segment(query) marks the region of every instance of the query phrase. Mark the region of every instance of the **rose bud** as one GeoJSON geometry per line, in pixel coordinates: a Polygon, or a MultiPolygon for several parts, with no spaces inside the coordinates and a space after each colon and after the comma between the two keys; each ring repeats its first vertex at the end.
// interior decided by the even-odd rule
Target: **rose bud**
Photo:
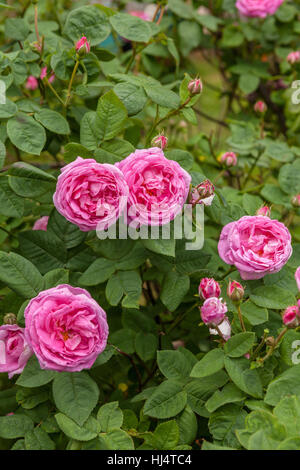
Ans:
{"type": "Polygon", "coordinates": [[[85,36],[84,36],[79,40],[77,42],[75,48],[77,53],[81,55],[85,55],[89,53],[90,51],[90,44],[85,36]]]}
{"type": "Polygon", "coordinates": [[[256,211],[256,215],[259,216],[265,216],[270,217],[271,213],[271,209],[267,206],[262,206],[261,208],[256,211]]]}
{"type": "Polygon", "coordinates": [[[188,89],[191,95],[201,94],[203,89],[203,85],[201,80],[200,78],[196,78],[196,79],[190,81],[188,85],[188,89]]]}
{"type": "Polygon", "coordinates": [[[295,51],[290,53],[289,53],[286,60],[287,60],[288,63],[292,64],[299,63],[300,61],[300,51],[295,51]]]}
{"type": "Polygon", "coordinates": [[[290,306],[283,312],[283,316],[282,318],[285,325],[290,328],[296,328],[299,324],[299,317],[300,311],[299,313],[299,308],[296,304],[296,306],[290,306]]]}
{"type": "Polygon", "coordinates": [[[219,283],[212,278],[203,278],[200,283],[199,286],[198,290],[200,298],[204,299],[205,300],[212,297],[219,297],[221,293],[221,289],[219,283]]]}
{"type": "MultiPolygon", "coordinates": [[[[231,325],[229,320],[227,316],[225,316],[223,321],[218,325],[218,328],[221,333],[224,340],[227,341],[230,339],[231,335],[231,325]]],[[[219,333],[216,329],[212,328],[210,328],[209,331],[211,335],[219,335],[219,333]]]]}
{"type": "Polygon", "coordinates": [[[176,350],[181,347],[184,347],[185,346],[185,342],[182,340],[174,340],[176,341],[172,341],[172,345],[175,350],[176,350]]]}
{"type": "Polygon", "coordinates": [[[6,324],[11,324],[9,325],[17,324],[17,319],[14,313],[8,313],[4,316],[3,323],[6,324]]]}
{"type": "Polygon", "coordinates": [[[213,325],[211,326],[219,325],[224,319],[227,312],[227,306],[225,302],[221,302],[223,300],[216,297],[213,297],[206,299],[204,303],[200,309],[201,313],[201,318],[204,323],[208,325],[213,325]]]}
{"type": "Polygon", "coordinates": [[[300,290],[300,267],[298,267],[295,273],[295,277],[299,292],[300,290]]]}
{"type": "Polygon", "coordinates": [[[237,164],[237,155],[233,152],[227,152],[223,154],[222,154],[220,158],[220,162],[224,164],[225,166],[229,167],[236,166],[237,164]]]}
{"type": "MultiPolygon", "coordinates": [[[[41,69],[40,78],[42,81],[47,75],[47,66],[46,66],[41,69]]],[[[54,81],[55,77],[55,75],[53,71],[50,75],[50,77],[48,79],[49,83],[52,83],[54,81]]]]}
{"type": "Polygon", "coordinates": [[[153,138],[152,142],[152,146],[154,147],[158,147],[162,150],[164,150],[167,146],[168,142],[168,138],[161,133],[157,136],[153,138]]]}
{"type": "Polygon", "coordinates": [[[194,206],[197,204],[202,204],[207,206],[211,205],[215,196],[215,190],[214,186],[211,182],[211,181],[207,179],[195,187],[193,187],[191,191],[189,203],[193,205],[194,206]]]}
{"type": "Polygon", "coordinates": [[[38,230],[47,231],[48,222],[49,220],[49,216],[44,216],[40,218],[34,223],[32,230],[38,230]]]}
{"type": "Polygon", "coordinates": [[[267,106],[265,102],[263,101],[257,101],[254,106],[254,108],[255,112],[263,114],[264,113],[267,111],[267,106]]]}
{"type": "Polygon", "coordinates": [[[32,91],[37,89],[38,87],[38,83],[37,79],[33,76],[29,76],[26,82],[25,87],[27,89],[32,90],[32,91]]]}
{"type": "Polygon", "coordinates": [[[296,195],[292,198],[292,202],[291,200],[293,206],[296,207],[300,207],[300,194],[296,195]]]}
{"type": "Polygon", "coordinates": [[[244,289],[242,285],[239,282],[235,281],[230,281],[227,290],[227,294],[230,299],[234,302],[240,302],[244,296],[244,289]]]}

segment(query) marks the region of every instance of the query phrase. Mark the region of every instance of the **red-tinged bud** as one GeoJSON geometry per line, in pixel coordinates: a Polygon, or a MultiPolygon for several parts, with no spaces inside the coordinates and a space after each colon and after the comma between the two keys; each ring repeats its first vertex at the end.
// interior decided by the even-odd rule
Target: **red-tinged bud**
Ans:
{"type": "Polygon", "coordinates": [[[263,114],[264,113],[267,111],[267,106],[265,102],[263,101],[257,101],[254,106],[254,108],[255,112],[263,114]]]}
{"type": "Polygon", "coordinates": [[[271,215],[271,209],[267,206],[262,206],[261,208],[256,211],[256,215],[259,216],[265,216],[270,217],[271,215]]]}
{"type": "Polygon", "coordinates": [[[227,294],[230,299],[234,302],[239,302],[243,299],[244,295],[244,288],[239,282],[235,281],[230,281],[227,290],[227,294]]]}
{"type": "Polygon", "coordinates": [[[192,188],[190,196],[189,203],[193,205],[194,206],[197,204],[202,204],[207,206],[211,205],[215,195],[215,190],[214,186],[211,182],[211,181],[207,179],[195,187],[192,188]]]}
{"type": "Polygon", "coordinates": [[[237,165],[237,155],[233,152],[227,152],[223,154],[222,154],[220,158],[220,162],[226,166],[228,167],[232,167],[237,165]]]}
{"type": "Polygon", "coordinates": [[[157,136],[153,138],[152,143],[153,146],[158,147],[162,150],[163,150],[167,147],[168,143],[168,138],[161,133],[157,136]]]}
{"type": "Polygon", "coordinates": [[[203,89],[203,84],[200,78],[196,78],[196,79],[190,81],[188,85],[188,89],[191,95],[201,94],[203,89]]]}
{"type": "Polygon", "coordinates": [[[294,305],[296,306],[289,306],[283,313],[282,319],[285,326],[289,328],[296,328],[300,323],[300,313],[298,305],[294,305]]]}
{"type": "Polygon", "coordinates": [[[292,202],[291,200],[293,206],[296,207],[300,207],[300,194],[296,195],[292,198],[292,202]]]}
{"type": "Polygon", "coordinates": [[[221,289],[219,283],[212,278],[203,278],[200,283],[198,289],[199,294],[200,298],[204,299],[205,300],[212,297],[219,297],[221,293],[221,289]]]}
{"type": "Polygon", "coordinates": [[[90,44],[85,36],[84,36],[79,40],[78,40],[75,47],[76,51],[79,55],[85,55],[89,53],[90,51],[90,44]]]}

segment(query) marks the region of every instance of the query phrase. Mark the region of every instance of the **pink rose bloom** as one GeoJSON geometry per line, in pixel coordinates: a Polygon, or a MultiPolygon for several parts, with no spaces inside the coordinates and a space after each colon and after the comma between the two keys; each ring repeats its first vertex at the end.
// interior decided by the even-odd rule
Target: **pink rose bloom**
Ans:
{"type": "Polygon", "coordinates": [[[191,179],[190,175],[175,161],[169,160],[165,157],[163,151],[156,147],[147,149],[137,150],[122,161],[115,164],[123,173],[130,190],[128,201],[128,213],[129,219],[137,221],[141,225],[160,225],[168,223],[173,219],[181,212],[188,195],[191,179]]]}
{"type": "Polygon", "coordinates": [[[93,159],[84,159],[78,156],[77,159],[63,168],[57,182],[56,191],[53,197],[55,207],[67,220],[76,225],[83,231],[98,230],[103,230],[115,223],[127,205],[128,187],[122,173],[115,165],[98,163],[93,159]]]}
{"type": "Polygon", "coordinates": [[[250,280],[263,278],[267,274],[278,272],[287,262],[292,254],[291,237],[289,231],[284,224],[276,220],[273,220],[268,217],[254,216],[245,216],[235,222],[232,222],[226,225],[222,230],[218,246],[219,254],[223,261],[228,264],[235,265],[243,280],[250,280]]]}
{"type": "Polygon", "coordinates": [[[84,36],[78,41],[77,42],[75,48],[78,53],[81,49],[82,50],[86,53],[89,53],[90,51],[90,44],[85,36],[84,36]]]}
{"type": "Polygon", "coordinates": [[[284,311],[283,316],[283,323],[287,326],[293,328],[298,326],[299,324],[299,319],[300,311],[299,313],[299,308],[296,304],[296,306],[290,306],[284,311]]]}
{"type": "MultiPolygon", "coordinates": [[[[231,335],[231,325],[229,320],[227,316],[225,316],[223,321],[218,325],[218,329],[219,329],[221,333],[223,338],[227,341],[230,339],[231,335]]],[[[219,333],[216,329],[210,328],[209,331],[211,335],[219,335],[219,333]]]]}
{"type": "Polygon", "coordinates": [[[285,0],[237,0],[236,6],[242,15],[249,17],[257,17],[264,18],[268,15],[273,15],[283,2],[285,0]]]}
{"type": "Polygon", "coordinates": [[[198,290],[200,298],[205,299],[203,300],[213,297],[219,297],[221,293],[221,289],[219,283],[212,278],[203,278],[200,283],[199,286],[198,290]]]}
{"type": "Polygon", "coordinates": [[[207,179],[195,187],[192,188],[190,195],[189,203],[193,205],[194,206],[197,204],[202,204],[206,206],[210,206],[212,203],[215,196],[215,190],[214,186],[211,182],[211,181],[207,179]]]}
{"type": "Polygon", "coordinates": [[[219,325],[224,319],[227,312],[227,306],[225,302],[222,302],[222,299],[215,297],[207,298],[201,308],[201,317],[203,322],[208,325],[219,325]]]}
{"type": "Polygon", "coordinates": [[[300,267],[298,267],[295,273],[295,277],[296,281],[299,291],[300,291],[300,267]]]}
{"type": "Polygon", "coordinates": [[[15,324],[11,325],[9,324],[0,325],[0,373],[7,372],[10,379],[16,374],[20,374],[23,370],[28,360],[33,353],[26,339],[25,338],[24,329],[15,324]]]}
{"type": "Polygon", "coordinates": [[[37,297],[33,298],[25,309],[25,333],[27,339],[38,359],[42,369],[48,369],[60,371],[78,371],[91,368],[98,355],[102,353],[106,346],[108,334],[108,326],[105,312],[85,289],[71,287],[70,285],[65,284],[40,292],[37,297]]]}
{"type": "Polygon", "coordinates": [[[26,82],[25,87],[27,89],[32,90],[36,90],[38,87],[38,81],[33,75],[29,76],[26,82]]]}
{"type": "Polygon", "coordinates": [[[287,57],[287,63],[288,61],[291,65],[292,64],[300,62],[300,51],[295,51],[290,53],[289,53],[287,57]]]}
{"type": "Polygon", "coordinates": [[[47,227],[49,219],[49,216],[44,216],[40,218],[34,223],[32,230],[38,230],[47,231],[47,227]]]}
{"type": "MultiPolygon", "coordinates": [[[[46,66],[41,69],[40,78],[42,81],[47,75],[47,66],[46,66]]],[[[48,79],[49,83],[52,83],[54,81],[55,77],[55,75],[53,71],[48,79]]]]}
{"type": "Polygon", "coordinates": [[[233,152],[227,152],[223,154],[222,154],[220,158],[220,162],[224,164],[225,166],[229,167],[236,166],[237,164],[237,155],[233,152]]]}

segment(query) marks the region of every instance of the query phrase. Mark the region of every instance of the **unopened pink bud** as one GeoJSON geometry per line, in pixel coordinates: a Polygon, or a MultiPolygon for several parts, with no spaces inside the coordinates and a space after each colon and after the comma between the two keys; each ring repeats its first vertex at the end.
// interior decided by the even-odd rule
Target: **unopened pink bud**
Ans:
{"type": "Polygon", "coordinates": [[[196,78],[198,79],[191,80],[188,85],[188,89],[191,95],[194,95],[202,93],[203,87],[203,86],[202,82],[200,78],[196,78]]]}
{"type": "Polygon", "coordinates": [[[84,36],[79,40],[77,42],[75,48],[77,53],[83,54],[84,55],[90,52],[90,44],[85,36],[84,36]]]}
{"type": "Polygon", "coordinates": [[[200,298],[204,299],[205,300],[212,297],[219,297],[221,293],[221,289],[219,283],[212,278],[203,278],[200,283],[198,289],[199,294],[200,298]]]}
{"type": "Polygon", "coordinates": [[[227,294],[230,299],[234,302],[239,302],[243,299],[244,295],[244,288],[239,282],[235,281],[230,281],[227,290],[227,294]]]}
{"type": "Polygon", "coordinates": [[[161,148],[161,150],[164,150],[167,146],[168,142],[168,138],[162,134],[159,134],[159,135],[153,138],[152,143],[153,146],[161,148]]]}
{"type": "Polygon", "coordinates": [[[202,204],[207,206],[211,205],[215,195],[215,190],[214,186],[211,181],[207,179],[195,187],[193,187],[191,191],[189,203],[193,205],[194,206],[197,204],[202,204]]]}
{"type": "Polygon", "coordinates": [[[271,215],[271,209],[267,206],[262,206],[261,208],[256,211],[256,215],[259,216],[265,216],[270,217],[271,215]]]}
{"type": "Polygon", "coordinates": [[[293,206],[296,207],[300,207],[300,194],[296,195],[292,198],[292,202],[291,200],[293,206]]]}
{"type": "Polygon", "coordinates": [[[236,166],[237,164],[237,155],[233,152],[227,152],[223,154],[222,154],[220,158],[220,162],[224,164],[225,166],[229,167],[236,166]]]}
{"type": "Polygon", "coordinates": [[[282,319],[283,319],[283,322],[287,327],[292,328],[299,326],[299,319],[300,311],[299,313],[299,308],[296,304],[296,306],[290,306],[284,311],[282,319]]]}
{"type": "Polygon", "coordinates": [[[294,64],[300,62],[300,51],[294,51],[290,53],[289,53],[287,57],[287,61],[291,64],[294,64]]]}
{"type": "MultiPolygon", "coordinates": [[[[42,67],[40,75],[40,79],[43,80],[47,75],[47,66],[43,67],[42,67]]],[[[52,83],[54,81],[55,77],[55,75],[53,71],[48,79],[49,83],[52,83]]]]}
{"type": "Polygon", "coordinates": [[[25,87],[26,88],[30,90],[34,90],[38,88],[38,81],[33,75],[29,76],[26,82],[25,87]]]}
{"type": "Polygon", "coordinates": [[[254,106],[254,108],[255,112],[263,114],[264,113],[267,111],[267,106],[265,102],[263,101],[257,101],[254,106]]]}

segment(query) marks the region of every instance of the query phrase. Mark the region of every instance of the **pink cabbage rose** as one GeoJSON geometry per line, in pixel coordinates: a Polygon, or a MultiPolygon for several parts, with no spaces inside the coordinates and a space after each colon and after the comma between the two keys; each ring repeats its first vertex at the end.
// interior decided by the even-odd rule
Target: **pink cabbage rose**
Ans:
{"type": "Polygon", "coordinates": [[[221,289],[219,283],[212,278],[203,278],[200,282],[198,289],[199,294],[200,298],[205,299],[207,299],[211,297],[219,297],[221,293],[221,289]]]}
{"type": "Polygon", "coordinates": [[[254,216],[245,216],[235,222],[232,222],[226,225],[222,230],[218,246],[219,254],[223,261],[228,264],[235,265],[239,271],[243,280],[248,280],[259,279],[263,277],[267,274],[279,272],[286,263],[292,254],[291,237],[289,231],[284,224],[276,220],[273,220],[268,217],[254,216]]]}
{"type": "Polygon", "coordinates": [[[280,6],[285,0],[237,0],[236,6],[242,15],[249,17],[257,17],[264,18],[268,15],[273,15],[280,6]]]}
{"type": "Polygon", "coordinates": [[[116,164],[123,173],[130,190],[128,201],[128,213],[129,219],[137,221],[141,225],[160,225],[165,224],[176,217],[181,211],[188,195],[191,178],[189,174],[176,162],[165,157],[163,151],[156,147],[147,149],[137,150],[122,161],[116,164]]]}
{"type": "Polygon", "coordinates": [[[38,230],[47,231],[47,227],[49,219],[49,216],[44,216],[40,218],[34,223],[32,230],[38,230]]]}
{"type": "Polygon", "coordinates": [[[26,339],[25,338],[24,329],[15,324],[11,325],[9,324],[0,325],[0,372],[7,372],[10,379],[16,374],[20,374],[23,370],[28,360],[33,353],[26,339]]]}
{"type": "Polygon", "coordinates": [[[76,225],[83,231],[98,230],[104,230],[115,222],[121,214],[127,205],[128,187],[122,173],[115,165],[98,163],[93,159],[84,159],[78,156],[75,161],[65,166],[62,170],[57,182],[56,191],[53,197],[55,207],[67,220],[76,225]]]}
{"type": "Polygon", "coordinates": [[[201,317],[203,322],[208,325],[219,325],[224,319],[227,312],[227,306],[225,302],[222,302],[222,298],[213,297],[206,299],[204,303],[201,308],[201,317]]]}
{"type": "MultiPolygon", "coordinates": [[[[231,335],[231,325],[229,320],[227,316],[225,316],[223,320],[218,326],[219,331],[220,331],[224,340],[227,341],[230,339],[231,335]]],[[[219,335],[219,332],[215,329],[210,327],[209,332],[212,335],[219,335]]]]}
{"type": "Polygon", "coordinates": [[[60,371],[78,371],[91,368],[98,355],[102,353],[106,346],[109,331],[105,312],[85,289],[74,287],[64,284],[41,292],[31,300],[25,310],[25,334],[27,339],[38,359],[42,369],[50,369],[60,371]]]}
{"type": "Polygon", "coordinates": [[[296,271],[295,273],[295,277],[296,281],[299,291],[300,291],[300,266],[299,266],[296,271]]]}

